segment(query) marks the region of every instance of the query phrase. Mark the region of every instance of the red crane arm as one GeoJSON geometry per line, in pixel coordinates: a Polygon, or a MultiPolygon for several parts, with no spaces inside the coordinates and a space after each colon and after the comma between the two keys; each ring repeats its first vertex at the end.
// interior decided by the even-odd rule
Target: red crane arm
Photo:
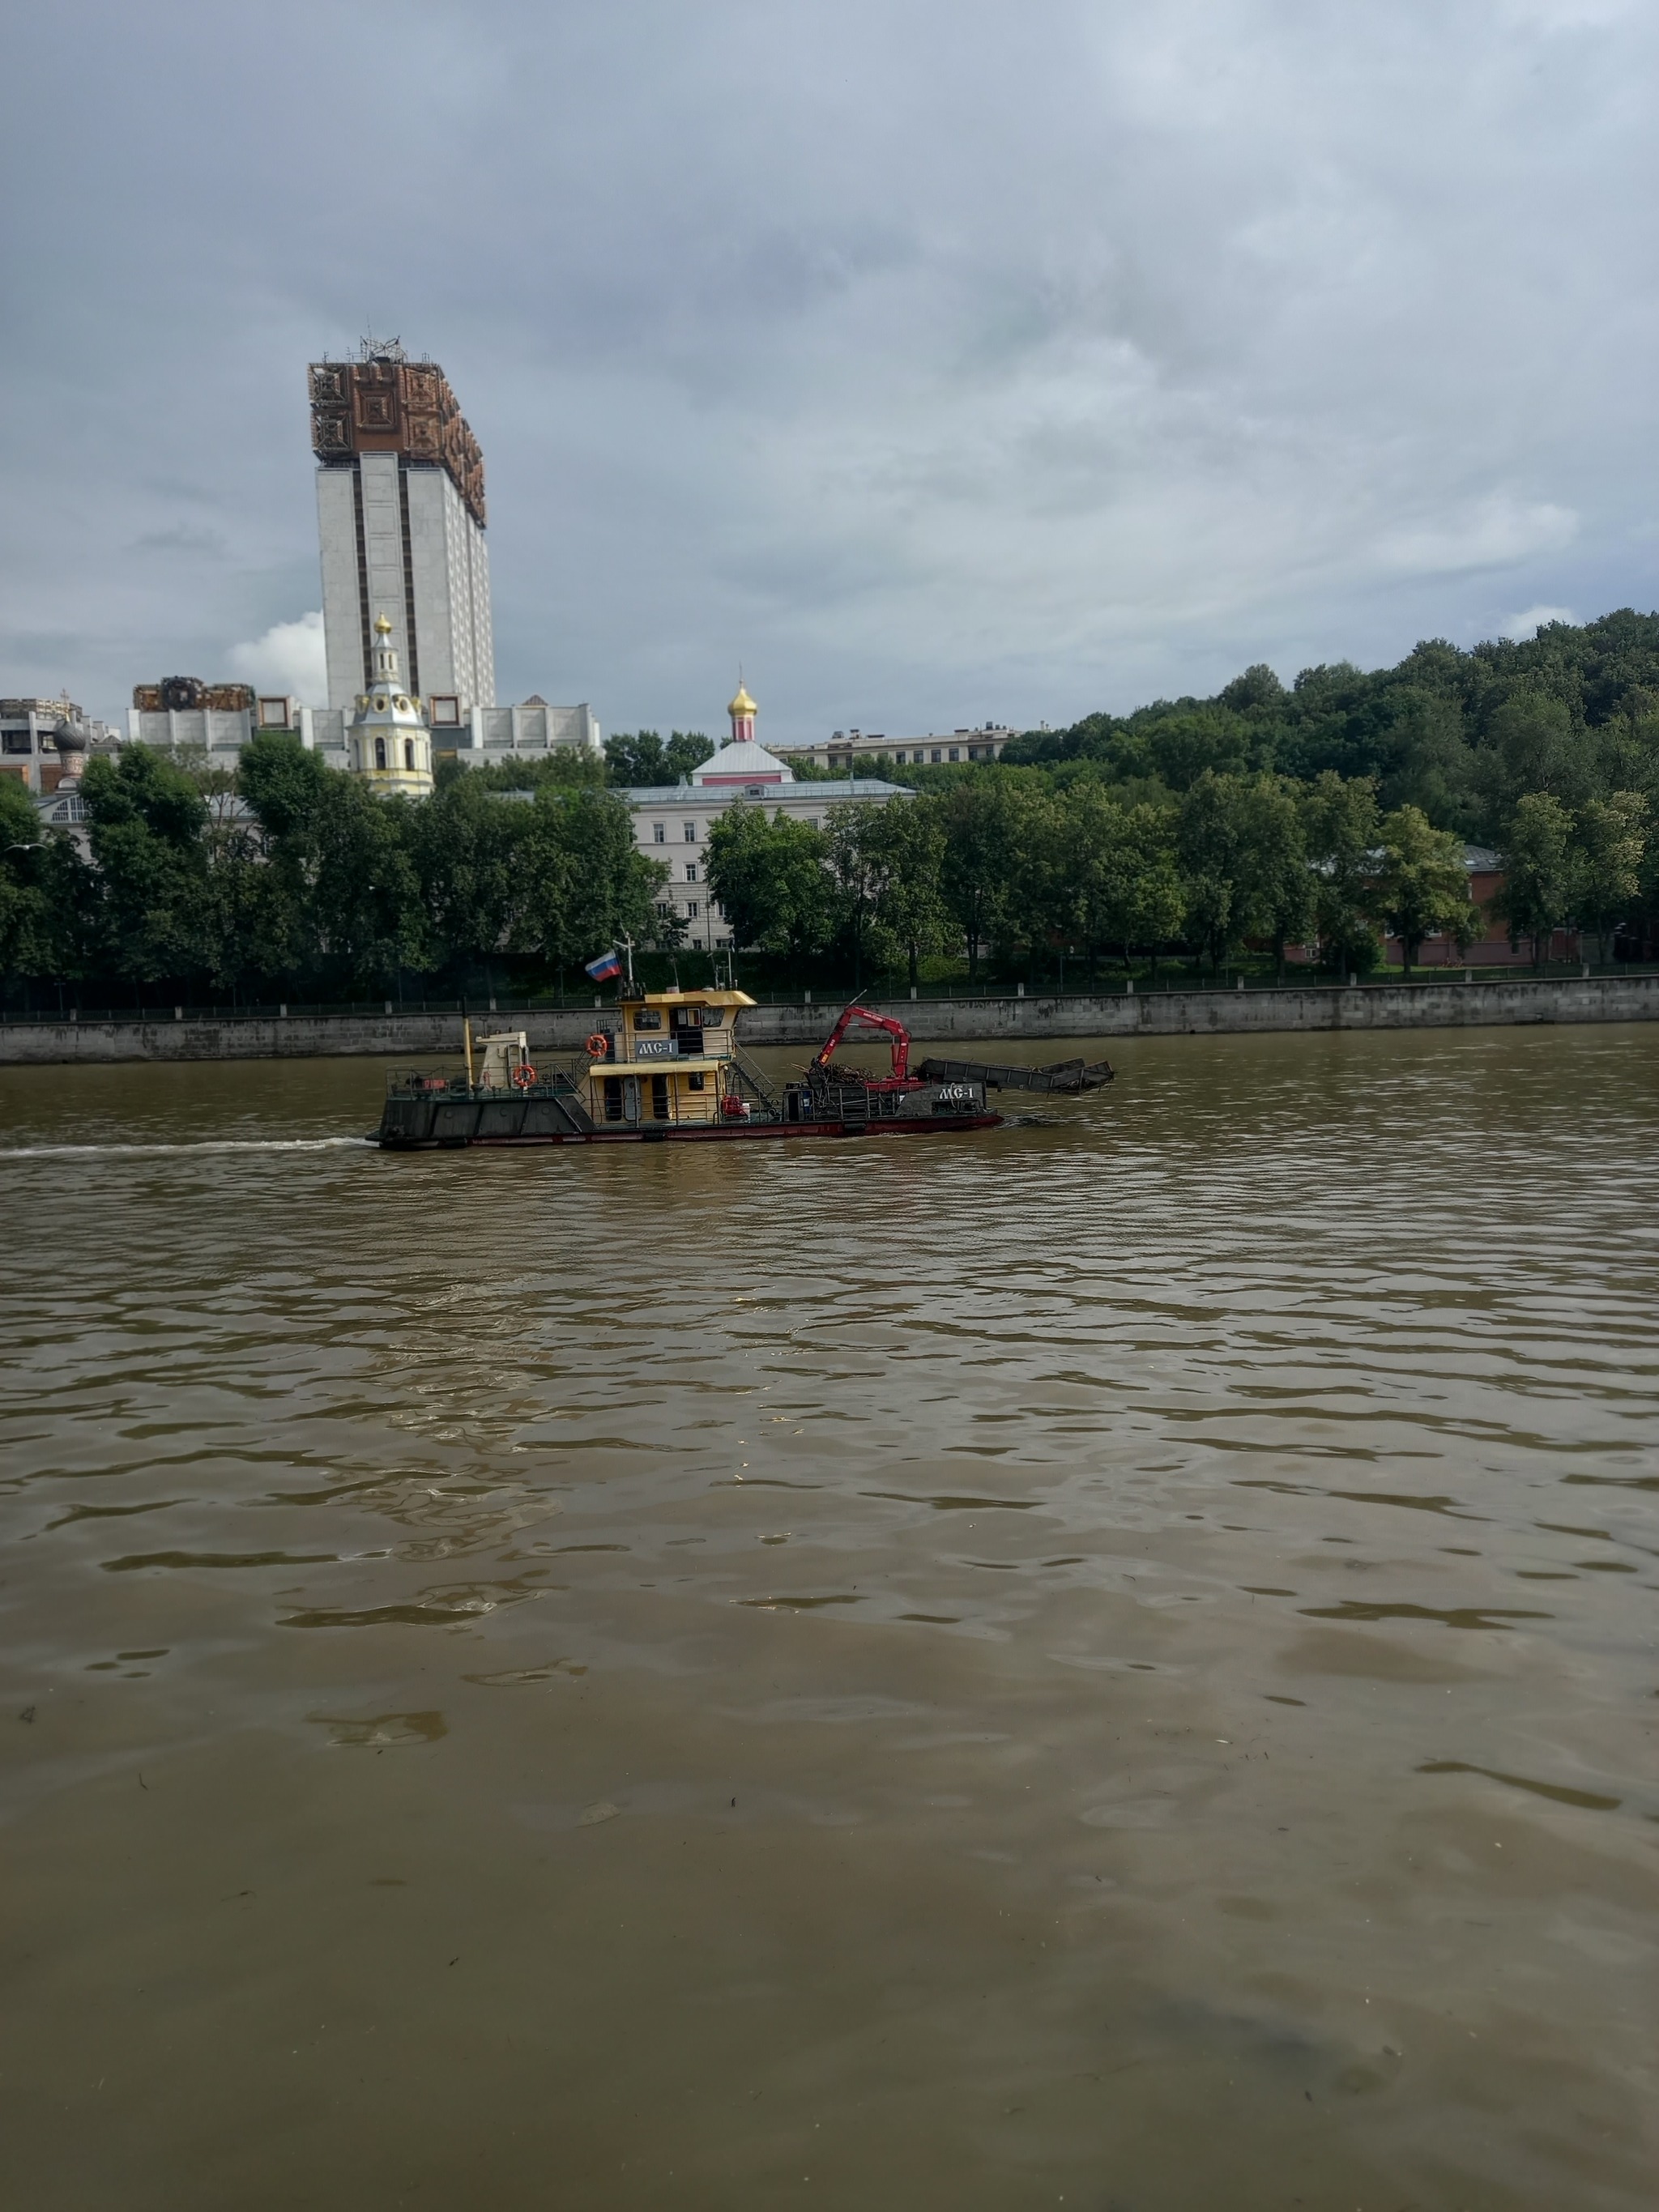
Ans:
{"type": "Polygon", "coordinates": [[[898,1020],[877,1013],[855,1003],[844,1009],[824,1044],[810,1064],[809,1073],[822,1073],[829,1067],[835,1053],[854,1022],[886,1035],[890,1040],[892,1077],[896,1082],[908,1079],[910,1034],[898,1020]]]}

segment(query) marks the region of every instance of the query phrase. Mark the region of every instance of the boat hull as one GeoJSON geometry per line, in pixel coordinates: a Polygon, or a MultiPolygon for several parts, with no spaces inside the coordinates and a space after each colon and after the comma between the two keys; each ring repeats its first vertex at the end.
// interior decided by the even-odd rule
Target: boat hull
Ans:
{"type": "MultiPolygon", "coordinates": [[[[994,1128],[1004,1118],[997,1114],[959,1114],[864,1121],[755,1121],[701,1125],[646,1123],[562,1131],[544,1127],[507,1127],[495,1118],[510,1108],[445,1106],[447,1126],[419,1133],[382,1127],[376,1138],[382,1149],[398,1151],[655,1143],[703,1145],[744,1142],[945,1134],[994,1128]],[[477,1118],[471,1128],[461,1126],[463,1115],[477,1118]]],[[[526,1122],[532,1109],[521,1109],[526,1122]]]]}

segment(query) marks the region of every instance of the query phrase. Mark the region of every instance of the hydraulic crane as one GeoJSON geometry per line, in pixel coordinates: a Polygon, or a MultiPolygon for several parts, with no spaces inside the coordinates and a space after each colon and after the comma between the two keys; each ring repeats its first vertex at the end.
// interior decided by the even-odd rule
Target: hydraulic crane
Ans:
{"type": "Polygon", "coordinates": [[[885,1035],[890,1042],[891,1073],[888,1078],[868,1078],[860,1072],[847,1070],[843,1079],[865,1083],[872,1091],[888,1092],[913,1091],[925,1087],[920,1079],[908,1075],[908,1060],[911,1040],[908,1030],[896,1019],[876,1012],[854,1002],[844,1009],[822,1048],[807,1066],[808,1081],[836,1080],[843,1073],[833,1066],[834,1054],[854,1024],[885,1035]]]}

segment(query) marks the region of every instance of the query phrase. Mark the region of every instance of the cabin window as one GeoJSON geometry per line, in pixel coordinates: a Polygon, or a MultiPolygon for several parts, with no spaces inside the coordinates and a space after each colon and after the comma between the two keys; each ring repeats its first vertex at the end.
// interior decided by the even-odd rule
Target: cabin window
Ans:
{"type": "Polygon", "coordinates": [[[383,770],[387,767],[387,757],[386,740],[382,738],[376,738],[374,741],[374,765],[377,769],[383,770]]]}
{"type": "Polygon", "coordinates": [[[717,1007],[709,1006],[703,1009],[702,1019],[703,1027],[720,1027],[724,1020],[723,1011],[717,1007]]]}
{"type": "Polygon", "coordinates": [[[662,1024],[662,1016],[659,1009],[641,1008],[635,1012],[634,1018],[634,1026],[636,1030],[660,1030],[662,1024]]]}
{"type": "Polygon", "coordinates": [[[687,1080],[690,1090],[695,1092],[701,1092],[705,1089],[706,1080],[705,1073],[699,1072],[695,1072],[689,1074],[687,1080]]]}
{"type": "Polygon", "coordinates": [[[665,1121],[670,1118],[670,1109],[668,1079],[665,1075],[653,1075],[651,1079],[651,1108],[653,1119],[665,1121]]]}
{"type": "Polygon", "coordinates": [[[665,823],[659,822],[653,825],[653,842],[658,844],[665,843],[665,823]]]}

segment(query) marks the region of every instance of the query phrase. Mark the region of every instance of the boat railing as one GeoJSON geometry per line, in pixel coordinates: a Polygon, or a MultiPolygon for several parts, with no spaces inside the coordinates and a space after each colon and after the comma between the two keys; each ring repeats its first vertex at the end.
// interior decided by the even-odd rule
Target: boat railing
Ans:
{"type": "Polygon", "coordinates": [[[465,1072],[394,1071],[386,1076],[387,1097],[435,1102],[448,1099],[532,1098],[539,1096],[568,1095],[579,1090],[574,1075],[562,1067],[549,1065],[550,1055],[544,1054],[533,1084],[487,1084],[478,1081],[469,1084],[465,1072]]]}
{"type": "Polygon", "coordinates": [[[783,1108],[781,1097],[777,1089],[733,1036],[731,1042],[729,1057],[731,1065],[735,1068],[741,1085],[752,1094],[757,1101],[766,1107],[772,1118],[781,1118],[783,1108]]]}

